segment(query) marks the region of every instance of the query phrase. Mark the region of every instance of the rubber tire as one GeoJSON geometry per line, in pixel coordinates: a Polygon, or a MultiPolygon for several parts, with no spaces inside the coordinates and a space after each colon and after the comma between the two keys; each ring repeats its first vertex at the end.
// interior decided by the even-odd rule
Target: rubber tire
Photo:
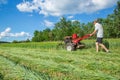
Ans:
{"type": "Polygon", "coordinates": [[[74,51],[75,50],[75,46],[71,43],[67,43],[66,46],[66,50],[69,51],[74,51]]]}

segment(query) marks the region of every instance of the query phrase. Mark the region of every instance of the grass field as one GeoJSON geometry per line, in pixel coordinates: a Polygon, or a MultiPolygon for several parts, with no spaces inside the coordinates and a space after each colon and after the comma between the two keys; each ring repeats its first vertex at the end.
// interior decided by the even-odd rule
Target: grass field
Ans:
{"type": "Polygon", "coordinates": [[[75,51],[69,52],[62,48],[56,48],[56,47],[59,42],[49,42],[29,43],[12,43],[0,44],[0,80],[120,80],[120,39],[109,39],[107,40],[110,44],[109,48],[110,46],[111,53],[107,53],[103,51],[101,51],[98,53],[96,53],[95,48],[94,41],[96,40],[84,40],[82,41],[86,44],[86,48],[82,49],[77,49],[77,51],[75,51]]]}

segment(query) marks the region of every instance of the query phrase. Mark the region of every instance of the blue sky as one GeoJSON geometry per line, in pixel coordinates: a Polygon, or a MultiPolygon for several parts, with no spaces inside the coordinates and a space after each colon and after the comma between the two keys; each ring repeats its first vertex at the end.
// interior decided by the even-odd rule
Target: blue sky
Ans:
{"type": "Polygon", "coordinates": [[[59,21],[62,16],[66,17],[66,19],[71,20],[77,20],[81,22],[81,23],[85,23],[93,21],[94,19],[101,18],[106,18],[108,14],[114,13],[113,12],[114,8],[115,10],[117,0],[71,0],[73,1],[69,0],[0,0],[0,40],[2,41],[23,40],[27,39],[32,37],[35,30],[41,30],[41,31],[47,28],[53,29],[54,28],[54,24],[59,21]]]}

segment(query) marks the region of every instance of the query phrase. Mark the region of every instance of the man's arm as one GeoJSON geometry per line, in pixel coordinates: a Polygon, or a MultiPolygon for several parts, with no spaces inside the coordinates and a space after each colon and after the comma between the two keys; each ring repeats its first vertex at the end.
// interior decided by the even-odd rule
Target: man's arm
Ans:
{"type": "Polygon", "coordinates": [[[92,36],[98,31],[95,30],[89,35],[92,36]]]}

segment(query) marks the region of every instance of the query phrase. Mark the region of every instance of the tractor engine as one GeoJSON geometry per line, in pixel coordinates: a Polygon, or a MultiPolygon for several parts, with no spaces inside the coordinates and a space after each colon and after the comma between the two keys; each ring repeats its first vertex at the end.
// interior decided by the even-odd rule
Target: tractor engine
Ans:
{"type": "Polygon", "coordinates": [[[67,51],[73,51],[77,49],[78,48],[82,48],[86,46],[79,41],[81,40],[77,40],[80,38],[76,35],[78,34],[74,34],[71,36],[67,36],[64,38],[64,42],[66,46],[67,51]]]}

